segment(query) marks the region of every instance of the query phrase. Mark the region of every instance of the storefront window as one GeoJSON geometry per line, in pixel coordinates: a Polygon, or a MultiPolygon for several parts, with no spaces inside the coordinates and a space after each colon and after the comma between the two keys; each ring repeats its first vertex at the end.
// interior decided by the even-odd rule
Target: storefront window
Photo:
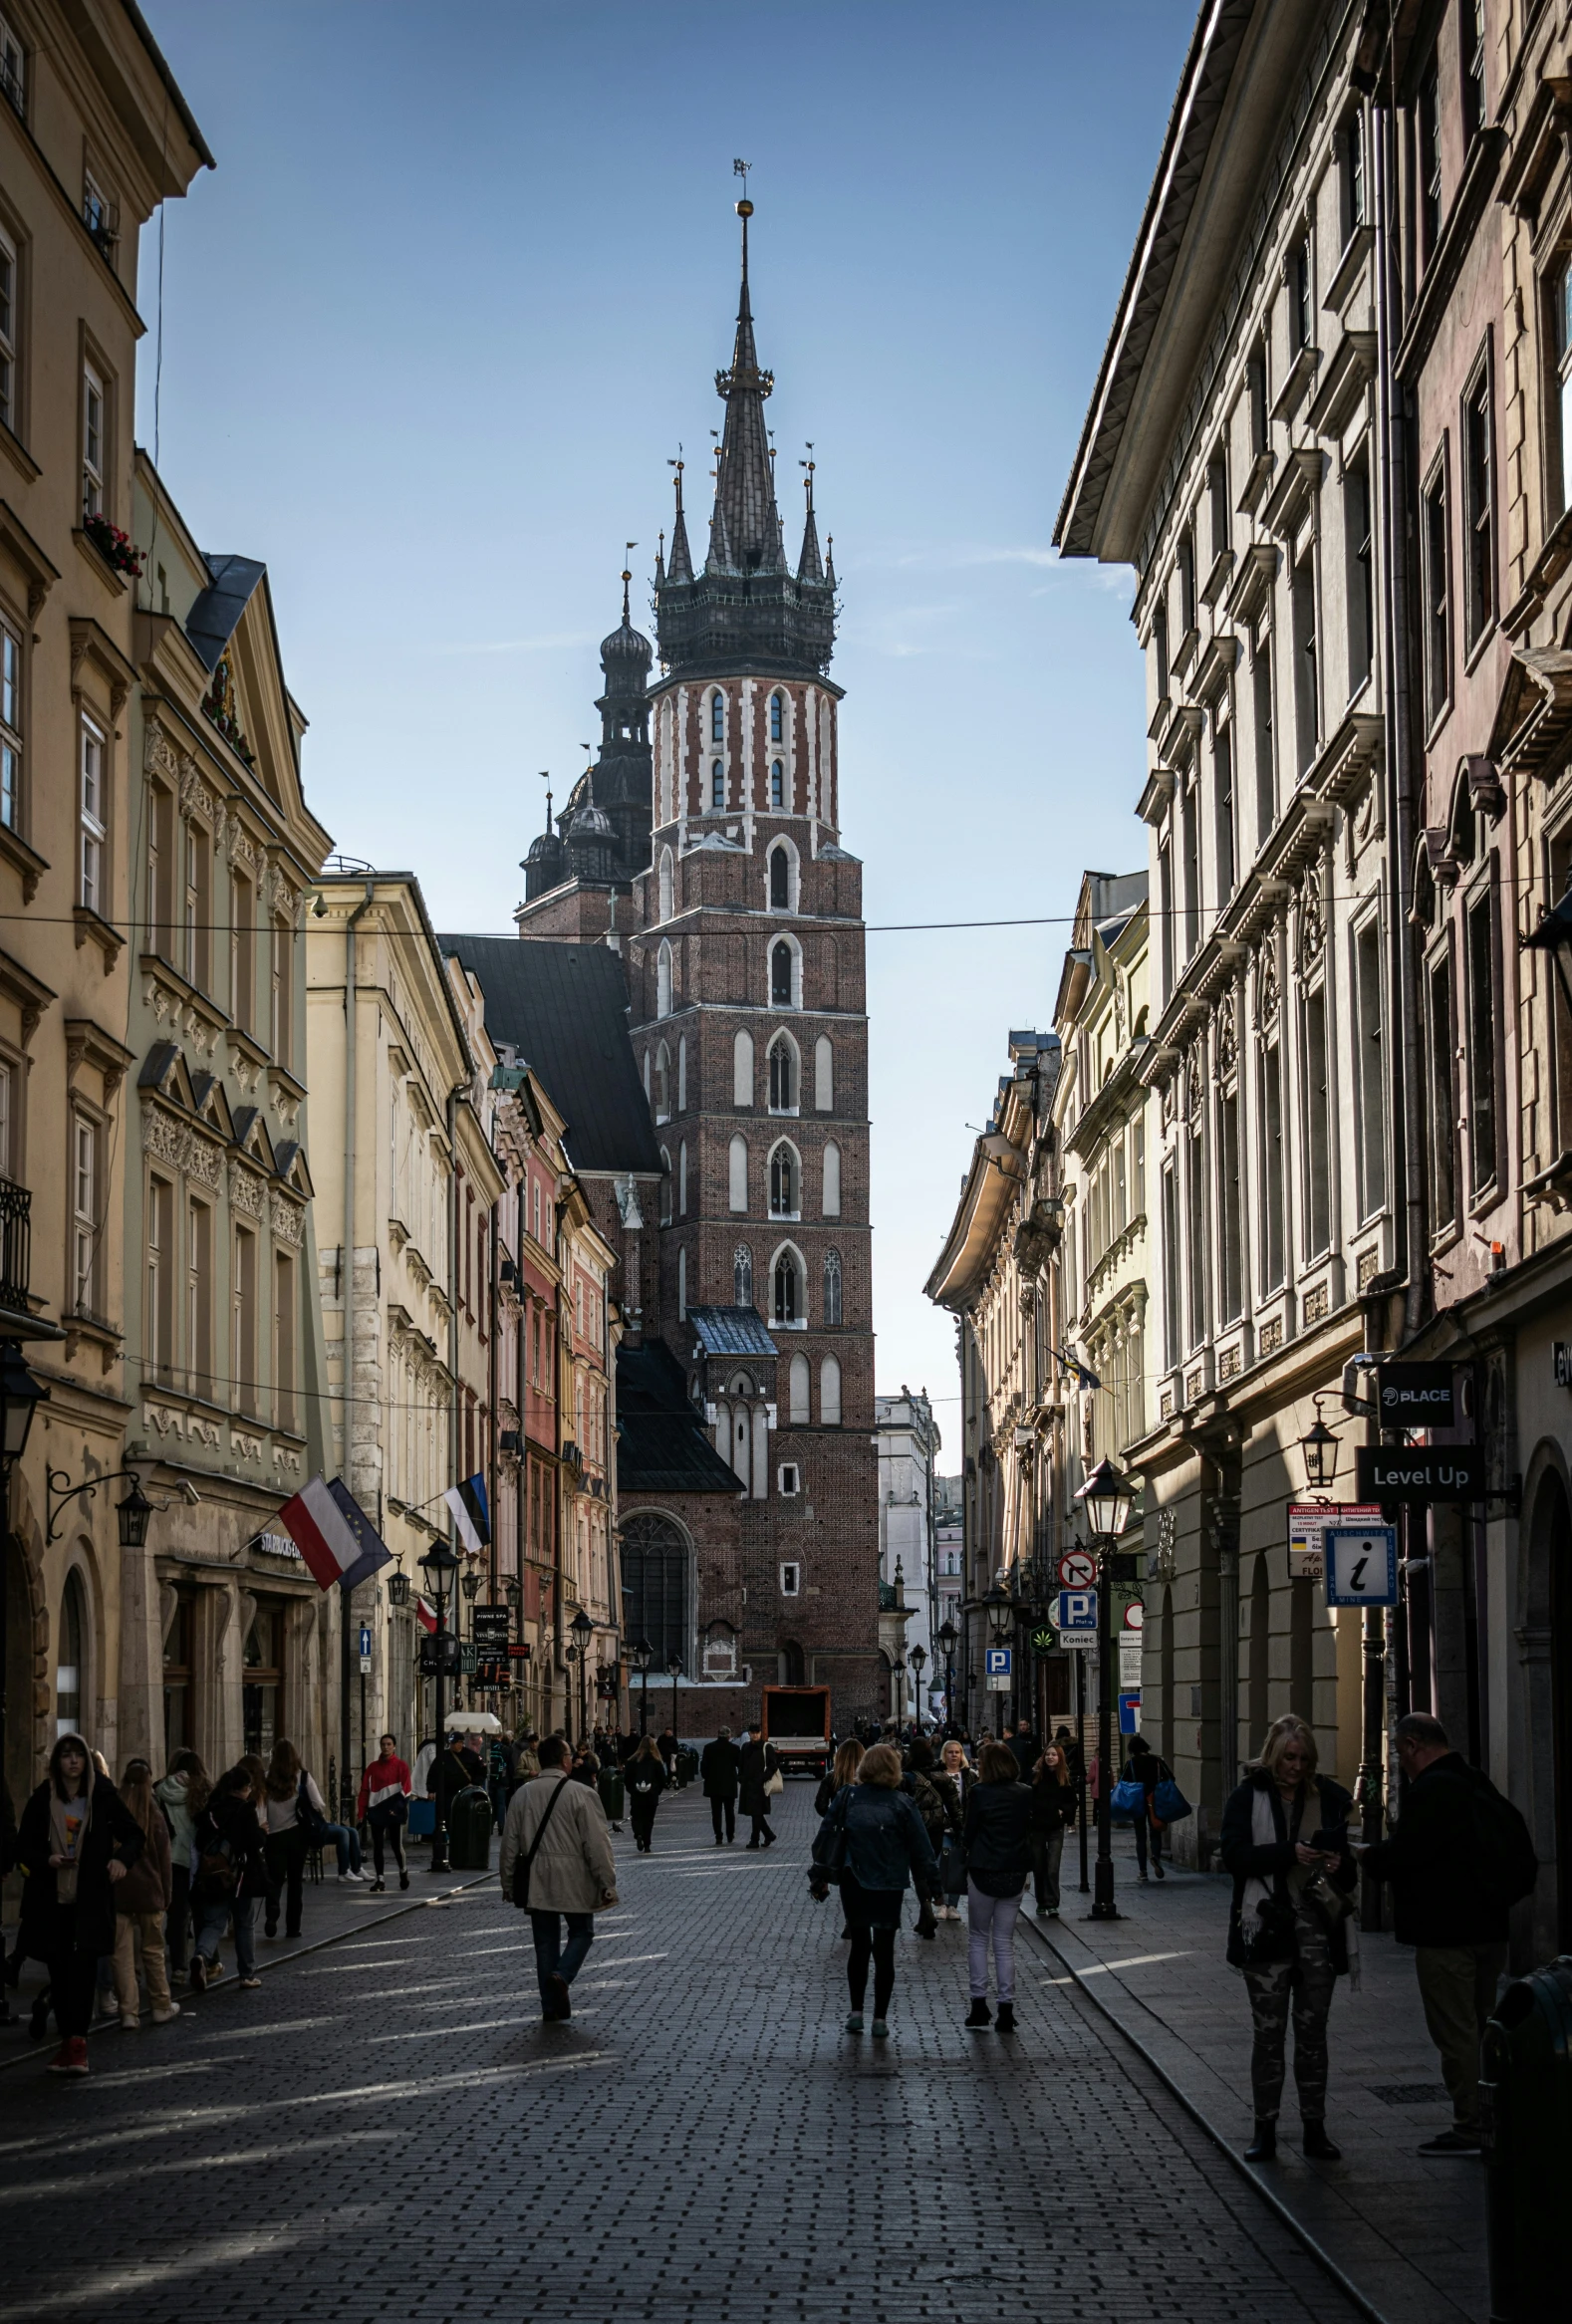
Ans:
{"type": "Polygon", "coordinates": [[[267,1758],[278,1736],[288,1732],[283,1722],[282,1609],[259,1604],[245,1647],[242,1698],[244,1746],[247,1751],[267,1758]]]}
{"type": "Polygon", "coordinates": [[[177,1602],[175,1613],[163,1650],[163,1699],[165,1742],[165,1761],[176,1750],[192,1741],[190,1683],[192,1607],[189,1600],[181,1596],[177,1602]]]}

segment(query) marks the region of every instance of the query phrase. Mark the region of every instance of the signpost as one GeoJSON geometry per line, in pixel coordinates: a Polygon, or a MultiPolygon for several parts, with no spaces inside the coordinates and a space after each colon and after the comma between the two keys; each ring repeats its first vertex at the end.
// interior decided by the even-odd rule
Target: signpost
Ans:
{"type": "Polygon", "coordinates": [[[1356,1486],[1361,1502],[1457,1503],[1482,1499],[1486,1491],[1483,1448],[1475,1444],[1438,1446],[1378,1445],[1356,1447],[1356,1486]]]}
{"type": "Polygon", "coordinates": [[[1398,1598],[1397,1529],[1392,1526],[1378,1524],[1327,1527],[1325,1537],[1327,1605],[1368,1607],[1396,1605],[1398,1598]]]}
{"type": "Polygon", "coordinates": [[[1382,1520],[1381,1505],[1342,1504],[1321,1501],[1308,1503],[1289,1503],[1288,1511],[1289,1578],[1322,1581],[1325,1571],[1323,1539],[1326,1527],[1333,1525],[1379,1524],[1382,1520]]]}
{"type": "Polygon", "coordinates": [[[985,1648],[985,1688],[990,1691],[1009,1692],[1012,1681],[1012,1662],[1013,1650],[1008,1647],[985,1648]]]}
{"type": "Polygon", "coordinates": [[[1061,1647],[1094,1650],[1097,1644],[1099,1595],[1096,1588],[1063,1589],[1058,1595],[1055,1613],[1061,1647]]]}
{"type": "Polygon", "coordinates": [[[1068,1590],[1083,1590],[1094,1586],[1097,1576],[1096,1560],[1091,1552],[1083,1549],[1072,1549],[1059,1559],[1057,1571],[1061,1584],[1068,1590]]]}

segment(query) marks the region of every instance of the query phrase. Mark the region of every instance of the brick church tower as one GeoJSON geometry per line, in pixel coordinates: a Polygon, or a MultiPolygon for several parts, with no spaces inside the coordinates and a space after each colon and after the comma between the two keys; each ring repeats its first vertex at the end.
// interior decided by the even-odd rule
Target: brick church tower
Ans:
{"type": "Polygon", "coordinates": [[[650,869],[633,883],[634,925],[625,941],[633,1042],[665,1164],[658,1269],[644,1319],[682,1365],[694,1406],[741,1486],[739,1568],[722,1597],[736,1610],[738,1662],[760,1679],[831,1683],[839,1729],[877,1703],[878,1481],[875,1449],[865,973],[860,862],[839,845],[838,713],[843,691],[826,675],[834,645],[836,577],[818,542],[810,465],[804,531],[795,570],[787,562],[764,411],[774,379],[758,365],[748,285],[748,202],[742,202],[742,283],[732,364],[715,382],[726,408],[705,562],[693,569],[677,468],[675,531],[655,583],[659,670],[649,692],[654,791],[650,869]]]}

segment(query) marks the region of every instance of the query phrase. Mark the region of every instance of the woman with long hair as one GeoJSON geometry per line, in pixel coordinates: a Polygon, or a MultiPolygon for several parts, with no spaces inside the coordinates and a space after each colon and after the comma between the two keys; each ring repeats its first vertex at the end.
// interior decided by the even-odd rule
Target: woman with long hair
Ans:
{"type": "Polygon", "coordinates": [[[326,1807],[320,1792],[291,1741],[280,1737],[275,1743],[265,1774],[262,1807],[267,1832],[268,1912],[263,1935],[270,1938],[277,1935],[279,1892],[287,1890],[285,1930],[286,1939],[301,1936],[304,1869],[314,1827],[327,1824],[326,1807]]]}
{"type": "Polygon", "coordinates": [[[999,2033],[1014,2033],[1014,1930],[1030,1864],[1031,1791],[1020,1779],[1019,1761],[1007,1742],[989,1739],[981,1748],[977,1781],[968,1798],[963,1827],[967,1883],[970,2010],[964,2024],[973,2030],[995,2023],[999,2033]],[[990,1939],[998,2001],[996,2020],[991,2017],[987,1997],[990,1939]]]}
{"type": "Polygon", "coordinates": [[[48,2070],[68,2076],[88,2073],[86,2033],[92,2016],[98,1961],[115,1948],[115,1890],[143,1853],[146,1838],[106,1775],[97,1775],[89,1748],[79,1733],[60,1735],[50,1754],[46,1778],[28,1800],[18,1829],[17,1859],[24,1876],[20,1942],[24,1954],[46,1960],[52,2003],[63,2041],[48,2070]]]}
{"type": "Polygon", "coordinates": [[[170,1836],[171,1896],[166,1921],[169,1971],[172,1982],[184,1980],[191,1933],[190,1883],[195,1822],[210,1798],[211,1780],[199,1755],[193,1748],[181,1747],[172,1754],[166,1774],[154,1785],[154,1796],[167,1822],[170,1836]]]}
{"type": "Polygon", "coordinates": [[[821,1817],[826,1814],[837,1792],[858,1781],[858,1772],[867,1748],[860,1739],[854,1736],[839,1745],[830,1767],[821,1779],[815,1798],[815,1810],[821,1817]]]}
{"type": "Polygon", "coordinates": [[[940,1884],[942,1901],[938,1909],[939,1918],[953,1920],[959,1919],[958,1900],[965,1894],[965,1859],[962,1838],[965,1804],[977,1776],[969,1763],[964,1742],[953,1735],[943,1743],[939,1764],[930,1779],[953,1817],[940,1854],[940,1884]]]}
{"type": "MultiPolygon", "coordinates": [[[[822,1823],[815,1851],[842,1854],[839,1882],[842,1903],[852,1942],[848,1966],[850,2009],[845,2030],[861,2036],[870,1961],[874,1971],[873,2037],[888,2038],[888,2015],[895,1982],[895,1941],[907,1887],[915,1879],[919,1899],[929,1893],[938,1868],[916,1801],[904,1790],[901,1756],[895,1748],[881,1743],[863,1755],[855,1780],[837,1793],[822,1823]]],[[[829,1893],[830,1878],[817,1861],[810,1883],[820,1901],[829,1893]]]]}
{"type": "Polygon", "coordinates": [[[1031,1855],[1036,1897],[1036,1915],[1040,1918],[1057,1917],[1061,1900],[1060,1871],[1067,1830],[1076,1819],[1078,1802],[1067,1755],[1058,1744],[1049,1744],[1035,1765],[1031,1787],[1031,1855]]]}
{"type": "Polygon", "coordinates": [[[656,1740],[646,1733],[626,1769],[630,1819],[639,1852],[652,1853],[654,1824],[660,1797],[667,1784],[666,1770],[656,1740]]]}
{"type": "Polygon", "coordinates": [[[1333,1779],[1318,1773],[1316,1737],[1305,1721],[1288,1713],[1269,1727],[1258,1761],[1224,1805],[1220,1831],[1220,1857],[1234,1884],[1225,1958],[1242,1972],[1251,2007],[1254,2135],[1245,2157],[1254,2163],[1274,2160],[1290,2010],[1294,2027],[1294,2072],[1302,2124],[1302,2151],[1307,2158],[1334,2161],[1341,2156],[1324,2129],[1328,2063],[1326,2028],[1336,1978],[1352,1967],[1348,1898],[1357,1878],[1347,1825],[1353,1800],[1333,1779]]]}
{"type": "Polygon", "coordinates": [[[410,1885],[404,1857],[403,1834],[412,1787],[409,1767],[397,1754],[397,1739],[391,1732],[381,1736],[378,1758],[369,1764],[362,1778],[357,1809],[357,1821],[370,1824],[374,1855],[373,1893],[385,1891],[385,1844],[391,1841],[402,1891],[410,1885]]]}
{"type": "Polygon", "coordinates": [[[164,1919],[172,1900],[171,1848],[168,1827],[155,1798],[151,1765],[143,1758],[129,1760],[119,1786],[121,1800],[143,1834],[144,1850],[116,1889],[115,1986],[121,2026],[126,2030],[137,2030],[140,2016],[135,1954],[138,1943],[153,2023],[164,2024],[180,2013],[171,1995],[164,1953],[164,1919]]]}
{"type": "Polygon", "coordinates": [[[254,1958],[255,1912],[258,1900],[270,1896],[265,1837],[254,1792],[254,1776],[244,1759],[220,1777],[196,1823],[192,1899],[197,1934],[190,1965],[190,1986],[198,1993],[222,1973],[218,1943],[233,1917],[239,1988],[253,1989],[260,1985],[254,1958]]]}

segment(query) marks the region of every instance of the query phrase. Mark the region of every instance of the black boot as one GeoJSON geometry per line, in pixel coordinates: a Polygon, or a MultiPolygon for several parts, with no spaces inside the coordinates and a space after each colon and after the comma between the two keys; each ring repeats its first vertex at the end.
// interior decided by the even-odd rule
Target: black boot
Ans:
{"type": "Polygon", "coordinates": [[[1013,2004],[1009,2002],[1001,2002],[998,2006],[995,2023],[996,2031],[1001,2034],[1013,2034],[1016,2030],[1014,2010],[1013,2004]]]}
{"type": "Polygon", "coordinates": [[[1276,2121],[1257,2118],[1254,2125],[1254,2136],[1251,2144],[1245,2151],[1244,2158],[1247,2162],[1262,2163],[1274,2160],[1276,2155],[1276,2121]]]}
{"type": "Polygon", "coordinates": [[[992,2021],[992,2014],[985,1999],[975,1997],[971,2002],[968,2016],[964,2022],[967,2029],[978,2029],[988,2027],[992,2021]]]}
{"type": "Polygon", "coordinates": [[[1320,2160],[1332,2162],[1341,2160],[1341,2151],[1328,2138],[1323,2120],[1304,2118],[1302,2126],[1302,2152],[1307,2159],[1320,2160]]]}

